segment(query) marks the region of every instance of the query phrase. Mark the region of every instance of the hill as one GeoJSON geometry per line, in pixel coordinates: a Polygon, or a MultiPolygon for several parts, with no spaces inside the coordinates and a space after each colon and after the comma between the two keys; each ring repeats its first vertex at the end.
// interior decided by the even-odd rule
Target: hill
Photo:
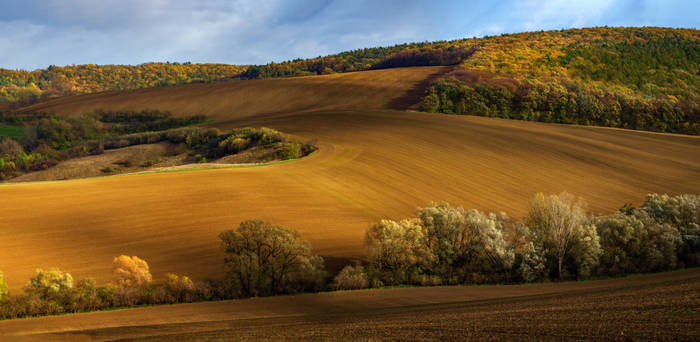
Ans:
{"type": "Polygon", "coordinates": [[[51,66],[46,69],[40,69],[32,71],[0,69],[0,104],[11,108],[15,108],[55,97],[99,92],[111,90],[119,90],[143,88],[191,83],[207,83],[229,79],[238,75],[241,71],[245,70],[245,66],[228,65],[224,64],[158,63],[147,63],[136,66],[124,65],[93,65],[51,66]]]}
{"type": "Polygon", "coordinates": [[[627,28],[596,27],[592,28],[531,32],[446,41],[400,44],[395,46],[360,49],[322,57],[262,65],[244,66],[151,63],[137,66],[99,66],[91,65],[56,67],[31,72],[0,70],[0,108],[25,105],[56,96],[189,83],[211,82],[236,78],[250,79],[331,74],[399,67],[451,65],[455,70],[424,86],[428,90],[420,102],[422,111],[500,117],[534,121],[581,124],[700,135],[700,31],[691,29],[676,29],[651,27],[627,28]]]}
{"type": "Polygon", "coordinates": [[[278,129],[304,141],[317,139],[318,153],[293,163],[257,167],[134,175],[51,182],[0,185],[4,232],[13,237],[0,252],[0,263],[11,288],[18,289],[37,267],[59,267],[79,277],[94,276],[102,283],[111,279],[109,261],[118,254],[139,255],[147,260],[158,278],[171,271],[199,278],[219,275],[222,257],[216,234],[247,219],[258,218],[297,229],[333,267],[364,255],[364,230],[379,219],[409,217],[416,207],[443,200],[469,208],[491,211],[503,210],[513,217],[521,216],[534,193],[567,191],[586,198],[594,212],[612,212],[628,201],[641,202],[647,192],[674,193],[700,193],[700,145],[696,137],[463,116],[453,116],[383,110],[407,96],[414,88],[445,69],[436,67],[385,70],[301,78],[168,87],[88,95],[59,99],[42,105],[44,110],[70,114],[92,108],[157,108],[185,116],[199,108],[216,121],[207,124],[224,130],[244,126],[265,126],[278,129]],[[32,220],[26,217],[26,208],[32,208],[32,220]],[[399,81],[410,76],[414,82],[399,81]]]}

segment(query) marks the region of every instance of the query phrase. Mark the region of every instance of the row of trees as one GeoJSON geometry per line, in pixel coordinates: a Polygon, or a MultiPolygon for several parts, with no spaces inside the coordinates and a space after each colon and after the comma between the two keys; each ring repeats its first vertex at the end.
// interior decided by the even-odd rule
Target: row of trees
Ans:
{"type": "Polygon", "coordinates": [[[440,79],[427,89],[421,104],[421,110],[431,112],[463,114],[536,121],[627,128],[632,129],[700,135],[700,102],[681,101],[675,98],[666,96],[656,97],[647,97],[634,93],[623,92],[613,88],[590,87],[576,81],[554,81],[546,83],[535,81],[515,81],[490,84],[486,83],[472,84],[454,77],[440,79]]]}
{"type": "Polygon", "coordinates": [[[537,194],[530,204],[527,215],[517,223],[502,213],[496,214],[451,207],[445,203],[418,209],[417,217],[399,221],[383,220],[369,228],[366,233],[368,255],[365,263],[347,266],[331,279],[325,269],[323,258],[313,254],[309,244],[293,229],[257,220],[243,221],[236,229],[222,232],[219,236],[226,257],[224,261],[225,281],[196,282],[187,277],[169,274],[165,283],[155,284],[147,263],[138,257],[120,256],[114,259],[114,282],[100,287],[92,277],[75,282],[70,274],[54,269],[47,271],[41,270],[26,284],[23,294],[9,296],[0,271],[0,318],[7,318],[82,311],[147,304],[173,303],[323,291],[330,288],[342,290],[405,284],[424,285],[534,282],[553,280],[580,280],[600,276],[614,276],[645,272],[655,272],[700,265],[700,197],[693,195],[673,196],[650,194],[642,206],[637,209],[626,203],[617,213],[602,216],[587,214],[583,200],[564,193],[556,195],[537,194]]]}
{"type": "Polygon", "coordinates": [[[53,314],[81,312],[148,304],[180,303],[220,298],[221,294],[208,283],[192,281],[189,277],[167,274],[167,280],[162,284],[153,284],[149,266],[145,261],[135,256],[120,255],[113,260],[114,282],[99,287],[94,278],[75,280],[71,275],[56,268],[48,270],[38,269],[36,273],[25,286],[22,294],[8,295],[6,286],[0,276],[0,319],[53,314]]]}
{"type": "Polygon", "coordinates": [[[271,63],[264,65],[252,65],[240,77],[247,79],[317,75],[399,67],[424,66],[456,65],[468,58],[477,50],[473,48],[457,47],[451,45],[444,47],[429,43],[415,43],[413,44],[404,44],[386,48],[373,48],[357,50],[311,59],[300,59],[279,63],[271,63]]]}
{"type": "Polygon", "coordinates": [[[100,310],[111,308],[141,305],[166,304],[307,292],[325,291],[329,282],[329,275],[324,266],[323,258],[311,253],[310,245],[301,239],[299,233],[291,229],[257,220],[243,221],[237,229],[222,232],[219,236],[226,254],[225,269],[227,276],[224,280],[194,281],[186,276],[167,274],[165,283],[155,283],[147,262],[135,256],[120,255],[113,260],[113,282],[99,287],[93,277],[75,281],[71,274],[57,269],[44,270],[39,269],[24,287],[24,293],[9,295],[0,270],[0,319],[100,310]]]}
{"type": "Polygon", "coordinates": [[[367,230],[367,243],[370,251],[368,261],[364,268],[352,267],[340,274],[338,282],[340,287],[373,286],[408,284],[445,284],[510,283],[566,279],[579,280],[599,276],[616,276],[633,273],[654,272],[700,265],[700,197],[692,195],[671,196],[651,194],[638,210],[628,205],[614,214],[603,216],[588,215],[583,201],[564,193],[559,195],[536,195],[529,208],[527,216],[521,221],[513,222],[504,214],[485,214],[476,210],[466,210],[441,204],[419,209],[417,217],[400,221],[384,220],[367,230]]]}

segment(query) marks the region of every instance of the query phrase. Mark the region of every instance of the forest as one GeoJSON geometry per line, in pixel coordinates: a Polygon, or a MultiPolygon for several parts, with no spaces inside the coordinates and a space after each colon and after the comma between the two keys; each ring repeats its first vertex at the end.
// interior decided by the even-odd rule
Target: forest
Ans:
{"type": "MultiPolygon", "coordinates": [[[[697,31],[652,29],[609,29],[622,36],[608,36],[604,30],[594,40],[596,29],[586,29],[584,35],[573,40],[565,40],[558,45],[551,43],[519,47],[508,37],[497,37],[506,51],[510,47],[512,54],[504,56],[500,48],[489,51],[479,50],[481,60],[484,53],[493,55],[488,61],[503,60],[496,65],[469,60],[457,69],[436,81],[427,90],[421,104],[422,111],[475,115],[537,121],[613,127],[700,135],[700,46],[697,31]],[[542,50],[535,51],[530,48],[541,46],[542,50]]],[[[563,37],[571,31],[565,31],[559,36],[551,32],[536,34],[540,43],[563,37]]]]}
{"type": "Polygon", "coordinates": [[[174,85],[192,83],[206,83],[225,80],[238,76],[246,67],[242,66],[221,64],[194,64],[188,63],[147,63],[135,66],[125,65],[92,65],[50,66],[46,69],[40,69],[32,71],[0,69],[0,105],[4,102],[8,104],[11,109],[32,104],[53,97],[109,91],[174,85]]]}

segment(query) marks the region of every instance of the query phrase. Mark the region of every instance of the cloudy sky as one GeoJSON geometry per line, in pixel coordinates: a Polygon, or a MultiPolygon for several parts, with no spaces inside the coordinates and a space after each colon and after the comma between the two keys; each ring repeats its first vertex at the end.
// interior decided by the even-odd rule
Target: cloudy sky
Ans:
{"type": "Polygon", "coordinates": [[[239,64],[256,64],[323,55],[364,47],[392,45],[405,42],[443,40],[514,32],[590,26],[654,26],[700,28],[700,0],[519,0],[489,1],[453,0],[449,1],[393,0],[351,0],[345,1],[323,0],[60,0],[0,0],[0,67],[31,70],[51,65],[86,64],[138,64],[151,61],[208,62],[239,64]]]}

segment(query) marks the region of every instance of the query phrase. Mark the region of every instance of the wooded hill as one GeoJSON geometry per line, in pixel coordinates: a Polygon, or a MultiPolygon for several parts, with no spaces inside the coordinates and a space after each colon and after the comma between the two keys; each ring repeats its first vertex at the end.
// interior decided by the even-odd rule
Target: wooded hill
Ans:
{"type": "Polygon", "coordinates": [[[92,64],[64,66],[50,66],[46,69],[40,69],[32,71],[0,69],[0,103],[10,103],[11,108],[32,104],[52,97],[91,93],[113,90],[120,90],[142,88],[192,83],[205,83],[226,80],[237,76],[247,68],[243,66],[220,64],[163,63],[147,63],[135,66],[127,65],[96,65],[92,64]]]}
{"type": "Polygon", "coordinates": [[[235,78],[266,78],[315,75],[409,66],[455,65],[454,69],[429,86],[421,104],[423,111],[489,116],[539,121],[604,126],[690,134],[700,134],[700,31],[692,29],[596,27],[592,28],[531,32],[446,41],[403,44],[387,47],[359,49],[328,56],[246,67],[212,64],[149,63],[137,66],[98,66],[92,65],[57,67],[32,72],[0,70],[0,102],[14,102],[15,107],[35,102],[42,98],[54,96],[197,82],[210,82],[235,78]]]}

